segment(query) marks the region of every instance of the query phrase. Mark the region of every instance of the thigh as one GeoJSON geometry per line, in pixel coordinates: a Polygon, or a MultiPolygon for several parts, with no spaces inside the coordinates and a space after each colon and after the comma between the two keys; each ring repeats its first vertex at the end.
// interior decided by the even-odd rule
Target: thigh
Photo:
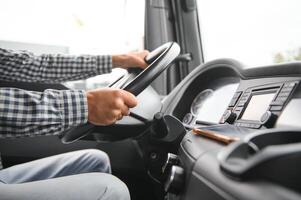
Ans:
{"type": "Polygon", "coordinates": [[[126,185],[117,178],[109,174],[101,173],[89,173],[85,174],[75,175],[51,179],[39,181],[25,183],[19,184],[0,184],[0,192],[1,200],[70,200],[130,200],[130,196],[126,185]]]}
{"type": "Polygon", "coordinates": [[[101,151],[89,149],[90,150],[84,150],[71,152],[54,156],[49,157],[26,163],[14,166],[0,171],[0,180],[4,183],[11,184],[22,183],[41,180],[71,175],[83,173],[95,172],[99,172],[110,173],[111,171],[110,162],[107,154],[101,151]]]}

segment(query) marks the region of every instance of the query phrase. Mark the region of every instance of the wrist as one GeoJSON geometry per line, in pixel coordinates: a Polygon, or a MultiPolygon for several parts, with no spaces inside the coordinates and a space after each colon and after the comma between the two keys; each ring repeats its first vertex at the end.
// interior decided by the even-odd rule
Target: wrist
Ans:
{"type": "Polygon", "coordinates": [[[121,54],[119,55],[113,55],[112,58],[112,64],[113,68],[127,68],[124,66],[124,62],[125,64],[127,59],[128,59],[128,56],[125,54],[121,54]]]}
{"type": "Polygon", "coordinates": [[[91,113],[93,110],[94,101],[94,97],[92,93],[88,91],[87,93],[86,91],[87,106],[88,115],[87,117],[88,121],[90,121],[89,119],[91,115],[91,113]]]}

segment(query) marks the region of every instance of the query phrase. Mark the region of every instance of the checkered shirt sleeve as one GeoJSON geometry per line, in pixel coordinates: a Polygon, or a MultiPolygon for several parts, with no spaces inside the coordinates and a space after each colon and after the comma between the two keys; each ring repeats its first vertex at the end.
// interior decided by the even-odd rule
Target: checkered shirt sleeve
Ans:
{"type": "Polygon", "coordinates": [[[6,138],[30,136],[45,135],[54,135],[59,134],[69,127],[78,125],[87,122],[87,117],[88,113],[87,108],[87,104],[84,91],[60,90],[53,90],[49,89],[42,92],[35,92],[12,88],[2,88],[0,91],[0,119],[1,123],[0,130],[0,138],[6,138]]]}
{"type": "Polygon", "coordinates": [[[57,54],[58,55],[49,54],[45,54],[38,56],[26,51],[16,51],[4,49],[0,48],[0,80],[9,81],[36,82],[55,83],[59,83],[65,81],[78,80],[87,78],[105,73],[110,73],[112,69],[112,57],[108,55],[100,56],[83,55],[79,56],[73,56],[57,54]]]}
{"type": "MultiPolygon", "coordinates": [[[[46,90],[43,92],[37,92],[29,91],[13,88],[0,88],[0,138],[11,138],[28,136],[47,135],[56,135],[61,133],[69,127],[76,126],[87,122],[88,115],[87,108],[87,99],[84,91],[76,90],[46,90]]],[[[76,56],[54,55],[46,55],[36,56],[28,52],[7,50],[0,48],[0,80],[9,81],[37,82],[54,83],[65,81],[82,79],[101,74],[110,72],[112,68],[112,56],[76,56]]]]}

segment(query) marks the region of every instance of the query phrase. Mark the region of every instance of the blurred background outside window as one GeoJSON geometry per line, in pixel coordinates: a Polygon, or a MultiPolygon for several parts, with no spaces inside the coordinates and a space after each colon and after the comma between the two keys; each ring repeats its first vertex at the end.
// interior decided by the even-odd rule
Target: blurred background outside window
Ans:
{"type": "MultiPolygon", "coordinates": [[[[83,54],[114,54],[142,50],[144,42],[144,0],[115,0],[111,1],[95,0],[0,0],[0,47],[15,49],[28,50],[37,54],[46,53],[59,53],[76,55],[83,54]]],[[[111,74],[94,77],[86,80],[66,83],[68,87],[76,89],[89,89],[103,87],[127,71],[120,69],[114,69],[111,74]]]]}
{"type": "Polygon", "coordinates": [[[198,5],[199,21],[205,61],[208,61],[219,58],[233,58],[246,64],[251,67],[301,60],[301,17],[300,12],[301,4],[301,0],[250,0],[246,1],[236,0],[228,0],[224,1],[218,0],[197,0],[198,5]]]}

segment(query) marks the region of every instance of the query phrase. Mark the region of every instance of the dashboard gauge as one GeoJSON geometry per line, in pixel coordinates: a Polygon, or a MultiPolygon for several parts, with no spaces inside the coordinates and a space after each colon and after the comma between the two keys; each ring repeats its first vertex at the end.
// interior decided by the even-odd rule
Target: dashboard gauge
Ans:
{"type": "Polygon", "coordinates": [[[191,111],[192,115],[197,116],[198,116],[199,112],[203,106],[204,102],[213,95],[214,91],[211,89],[207,89],[203,91],[196,96],[191,105],[191,111]]]}
{"type": "Polygon", "coordinates": [[[190,124],[194,118],[194,117],[191,113],[187,113],[184,117],[182,121],[184,124],[190,124]]]}

